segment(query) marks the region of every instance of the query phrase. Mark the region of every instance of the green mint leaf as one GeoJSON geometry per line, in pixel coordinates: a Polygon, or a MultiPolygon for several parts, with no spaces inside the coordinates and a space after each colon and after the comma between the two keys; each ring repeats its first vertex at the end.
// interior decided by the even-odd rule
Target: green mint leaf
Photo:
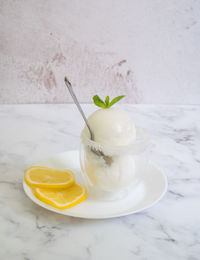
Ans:
{"type": "Polygon", "coordinates": [[[109,103],[108,107],[110,107],[116,103],[124,97],[125,97],[125,95],[121,95],[121,96],[116,97],[109,103]]]}
{"type": "Polygon", "coordinates": [[[93,95],[93,100],[96,106],[104,108],[106,108],[106,105],[101,98],[97,95],[95,95],[94,97],[93,95]]]}
{"type": "Polygon", "coordinates": [[[110,106],[109,105],[109,96],[106,96],[105,101],[106,107],[110,106]]]}

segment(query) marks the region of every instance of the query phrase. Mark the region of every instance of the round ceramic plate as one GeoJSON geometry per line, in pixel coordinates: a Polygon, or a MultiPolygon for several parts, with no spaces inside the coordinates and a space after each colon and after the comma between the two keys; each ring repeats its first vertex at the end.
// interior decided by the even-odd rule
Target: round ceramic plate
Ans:
{"type": "MultiPolygon", "coordinates": [[[[49,205],[42,202],[36,198],[27,184],[23,182],[24,191],[31,200],[40,206],[48,210],[61,214],[75,217],[95,219],[111,218],[116,217],[123,216],[139,212],[150,207],[154,205],[162,198],[165,193],[167,189],[167,180],[165,175],[161,170],[151,163],[149,163],[147,169],[147,173],[142,178],[140,183],[130,192],[123,199],[112,201],[99,201],[93,199],[88,196],[86,200],[80,204],[68,209],[63,210],[57,209],[49,205]]],[[[83,183],[83,181],[81,177],[81,173],[79,161],[79,151],[68,151],[63,153],[62,153],[43,160],[33,165],[44,166],[59,169],[69,169],[74,172],[76,177],[76,181],[83,183]]]]}

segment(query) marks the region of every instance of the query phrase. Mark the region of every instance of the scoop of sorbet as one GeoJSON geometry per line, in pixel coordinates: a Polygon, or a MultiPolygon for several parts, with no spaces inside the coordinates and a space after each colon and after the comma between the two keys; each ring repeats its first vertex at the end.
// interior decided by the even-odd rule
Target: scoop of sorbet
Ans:
{"type": "MultiPolygon", "coordinates": [[[[91,114],[89,118],[88,117],[89,124],[94,134],[94,141],[100,144],[104,145],[119,146],[123,146],[128,145],[134,141],[136,137],[136,129],[131,119],[127,113],[117,108],[110,108],[108,109],[100,109],[91,114]]],[[[84,129],[85,134],[90,138],[90,135],[88,130],[86,126],[84,129]]]]}

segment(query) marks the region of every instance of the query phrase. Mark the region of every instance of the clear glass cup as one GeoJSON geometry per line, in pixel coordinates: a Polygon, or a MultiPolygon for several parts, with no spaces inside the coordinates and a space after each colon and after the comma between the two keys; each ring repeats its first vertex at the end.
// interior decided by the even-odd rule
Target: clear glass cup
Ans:
{"type": "Polygon", "coordinates": [[[102,145],[91,140],[82,132],[81,134],[80,157],[80,164],[83,178],[88,188],[88,194],[90,198],[106,200],[114,200],[122,198],[141,181],[142,177],[145,173],[145,171],[148,161],[148,153],[149,139],[147,134],[142,128],[136,127],[136,140],[128,146],[114,146],[102,145]]]}

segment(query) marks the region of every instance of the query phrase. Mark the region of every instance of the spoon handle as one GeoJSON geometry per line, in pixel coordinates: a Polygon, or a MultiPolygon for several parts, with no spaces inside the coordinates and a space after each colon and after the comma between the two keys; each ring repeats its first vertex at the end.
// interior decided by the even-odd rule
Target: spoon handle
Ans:
{"type": "Polygon", "coordinates": [[[87,120],[83,111],[74,92],[71,84],[67,78],[66,76],[64,79],[64,80],[67,87],[71,96],[72,96],[73,100],[82,116],[87,126],[90,133],[91,139],[92,140],[94,140],[94,135],[89,125],[88,120],[87,120]]]}

